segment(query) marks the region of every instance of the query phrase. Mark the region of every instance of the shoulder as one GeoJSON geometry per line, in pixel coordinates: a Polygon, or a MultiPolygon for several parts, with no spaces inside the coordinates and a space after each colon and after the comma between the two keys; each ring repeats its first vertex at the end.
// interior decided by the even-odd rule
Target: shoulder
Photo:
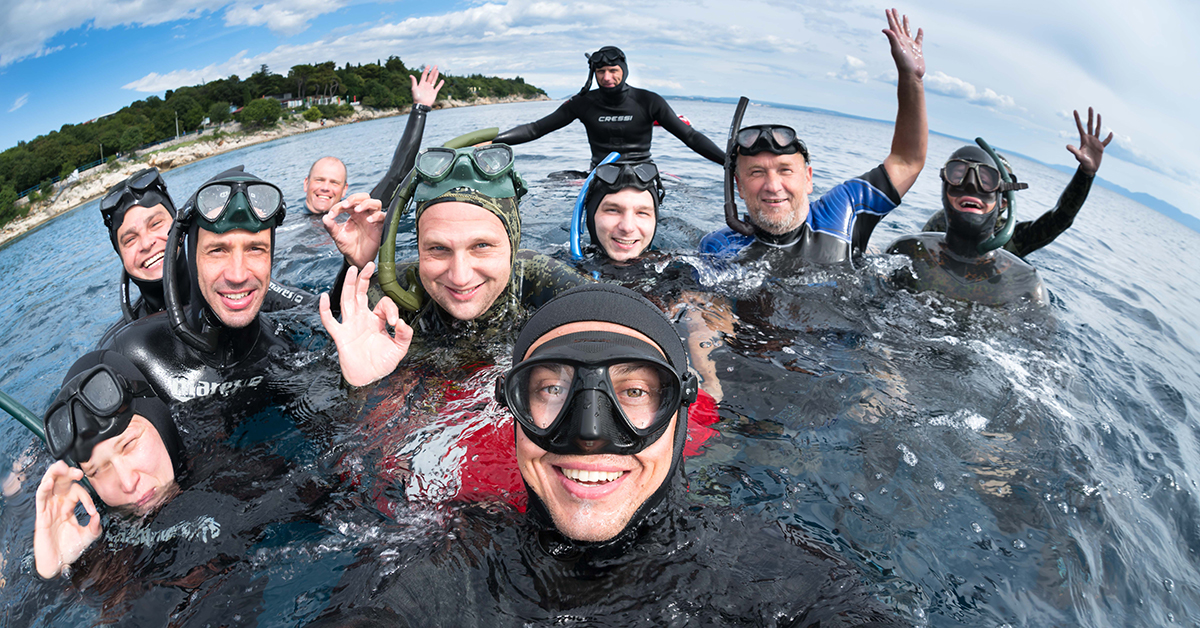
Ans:
{"type": "Polygon", "coordinates": [[[900,197],[882,164],[864,174],[839,184],[820,198],[819,203],[836,203],[850,205],[855,212],[864,212],[882,215],[886,214],[900,204],[900,197]]]}
{"type": "Polygon", "coordinates": [[[730,258],[735,256],[744,248],[754,241],[754,237],[741,234],[728,227],[725,227],[717,231],[709,233],[702,238],[700,244],[700,253],[717,257],[730,258]]]}
{"type": "Polygon", "coordinates": [[[886,252],[890,254],[901,254],[911,256],[924,253],[937,241],[942,238],[935,234],[914,234],[899,238],[893,242],[886,248],[886,252]]]}

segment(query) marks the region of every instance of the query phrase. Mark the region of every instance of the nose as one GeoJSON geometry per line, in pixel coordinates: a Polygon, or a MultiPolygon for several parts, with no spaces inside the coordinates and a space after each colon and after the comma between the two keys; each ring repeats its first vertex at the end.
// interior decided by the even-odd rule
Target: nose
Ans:
{"type": "Polygon", "coordinates": [[[466,251],[456,251],[450,263],[447,275],[451,284],[458,287],[464,287],[470,284],[474,276],[474,272],[466,251]]]}
{"type": "Polygon", "coordinates": [[[782,178],[775,170],[768,170],[764,186],[765,191],[776,192],[783,190],[782,182],[782,178]]]}
{"type": "Polygon", "coordinates": [[[111,462],[118,480],[120,488],[124,493],[131,494],[135,492],[138,482],[138,473],[127,465],[124,461],[117,458],[111,462]]]}
{"type": "Polygon", "coordinates": [[[226,282],[233,284],[241,284],[249,279],[250,273],[247,267],[247,257],[244,251],[239,248],[235,248],[232,252],[222,274],[226,282]]]}

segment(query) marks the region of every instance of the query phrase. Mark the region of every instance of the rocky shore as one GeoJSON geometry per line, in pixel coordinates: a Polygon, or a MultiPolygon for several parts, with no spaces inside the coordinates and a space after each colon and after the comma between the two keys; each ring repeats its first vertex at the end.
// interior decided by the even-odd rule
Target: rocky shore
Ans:
{"type": "MultiPolygon", "coordinates": [[[[324,126],[319,122],[310,122],[297,115],[287,120],[282,120],[273,127],[257,131],[243,132],[237,124],[225,125],[219,138],[214,134],[191,141],[184,140],[181,144],[144,153],[135,158],[93,168],[56,185],[52,198],[33,205],[26,216],[12,221],[0,228],[0,245],[61,214],[100,196],[109,188],[144,167],[155,167],[164,172],[218,154],[300,133],[311,132],[335,126],[379,118],[408,114],[409,108],[387,110],[361,109],[351,116],[337,120],[325,120],[324,126]]],[[[470,101],[440,100],[435,103],[434,109],[541,100],[549,100],[544,96],[532,99],[519,97],[487,98],[474,99],[470,101]]]]}

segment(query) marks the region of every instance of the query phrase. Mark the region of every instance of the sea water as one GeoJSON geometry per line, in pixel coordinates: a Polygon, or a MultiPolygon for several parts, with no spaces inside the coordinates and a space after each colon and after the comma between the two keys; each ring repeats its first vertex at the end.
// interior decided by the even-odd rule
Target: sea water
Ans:
{"type": "MultiPolygon", "coordinates": [[[[1200,614],[1197,377],[1200,235],[1124,197],[1095,187],[1071,230],[1029,257],[1050,290],[1051,304],[1042,310],[988,308],[896,290],[886,278],[905,261],[880,253],[893,238],[917,231],[940,205],[939,165],[962,141],[932,134],[927,168],[900,207],[876,228],[866,261],[853,271],[815,271],[785,279],[755,267],[656,282],[655,295],[697,290],[733,300],[737,329],[713,353],[724,393],[716,435],[686,465],[690,500],[735,506],[749,515],[797,526],[858,567],[879,598],[917,625],[1192,626],[1200,614]]],[[[196,510],[179,516],[178,540],[153,559],[210,565],[208,579],[153,582],[122,598],[101,586],[81,590],[63,579],[43,583],[32,569],[33,491],[50,457],[14,420],[0,438],[0,475],[15,465],[27,472],[22,486],[0,503],[3,623],[65,626],[128,619],[167,592],[193,592],[183,605],[158,607],[158,620],[299,625],[317,616],[357,552],[383,556],[435,534],[448,515],[443,501],[463,496],[461,439],[470,431],[512,429],[508,418],[485,401],[505,361],[503,344],[483,349],[499,365],[462,370],[430,359],[390,379],[356,421],[336,377],[336,358],[313,309],[269,318],[302,348],[289,358],[305,391],[231,429],[215,428],[225,446],[254,455],[254,478],[218,472],[205,488],[245,481],[236,527],[211,519],[224,501],[188,494],[196,510]],[[203,548],[227,542],[239,553],[223,562],[209,559],[203,548]],[[300,489],[313,481],[330,497],[309,503],[300,489]]],[[[56,391],[64,372],[118,318],[118,264],[93,201],[0,248],[0,387],[40,415],[56,391]]],[[[302,180],[314,159],[333,154],[347,162],[351,192],[368,191],[384,172],[406,120],[399,117],[325,129],[219,155],[163,175],[178,205],[209,176],[237,164],[285,189],[290,213],[278,236],[275,279],[313,292],[329,288],[341,261],[318,221],[304,215],[302,180]]],[[[586,167],[589,156],[582,127],[577,124],[516,149],[518,167],[532,189],[523,202],[523,246],[567,259],[568,215],[578,187],[546,175],[586,167]]],[[[723,225],[721,170],[658,129],[652,150],[668,187],[655,244],[664,251],[691,254],[702,235],[723,225]]],[[[890,146],[891,124],[755,105],[744,123],[777,122],[794,126],[809,144],[818,194],[879,164],[890,146]]],[[[479,128],[511,126],[545,116],[559,103],[532,103],[434,111],[429,116],[424,146],[479,128]]],[[[1017,194],[1017,217],[1030,220],[1053,205],[1070,175],[1009,155],[1016,172],[1032,187],[1017,194]]],[[[733,106],[695,101],[671,102],[703,132],[723,146],[733,106]]],[[[414,257],[411,221],[405,221],[396,257],[414,257]]]]}

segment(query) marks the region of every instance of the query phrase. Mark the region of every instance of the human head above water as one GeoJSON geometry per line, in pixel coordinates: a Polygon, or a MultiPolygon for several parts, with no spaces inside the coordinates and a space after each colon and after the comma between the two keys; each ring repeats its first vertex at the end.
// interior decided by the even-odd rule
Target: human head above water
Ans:
{"type": "Polygon", "coordinates": [[[812,171],[807,147],[790,126],[764,124],[742,127],[735,137],[734,156],[736,162],[735,179],[740,197],[745,201],[751,220],[758,229],[772,235],[783,235],[799,229],[807,219],[809,208],[809,196],[813,190],[812,171]]]}
{"type": "Polygon", "coordinates": [[[188,219],[188,259],[190,276],[203,298],[194,302],[194,307],[207,306],[226,327],[241,328],[250,324],[259,312],[270,283],[275,227],[282,223],[286,212],[279,188],[247,172],[239,166],[217,175],[202,185],[189,200],[184,212],[188,219]]]}
{"type": "Polygon", "coordinates": [[[311,213],[325,213],[343,198],[348,186],[348,176],[347,169],[343,162],[336,157],[326,156],[314,162],[304,180],[305,202],[307,210],[311,213]]]}
{"type": "Polygon", "coordinates": [[[631,290],[608,284],[588,284],[564,292],[537,311],[524,326],[513,349],[513,367],[498,386],[497,397],[515,414],[517,463],[530,493],[530,511],[573,541],[607,542],[636,527],[668,494],[672,479],[678,472],[687,431],[687,407],[696,397],[696,378],[688,371],[686,351],[676,329],[657,307],[631,290]]]}
{"type": "Polygon", "coordinates": [[[580,93],[586,93],[590,88],[594,76],[602,92],[611,93],[619,92],[624,89],[629,73],[625,55],[620,49],[614,46],[605,46],[593,53],[584,53],[588,60],[589,72],[588,79],[580,93]]]}
{"type": "MultiPolygon", "coordinates": [[[[981,241],[991,236],[995,229],[999,213],[996,209],[1003,206],[1001,176],[991,156],[982,148],[974,143],[961,147],[952,153],[940,172],[942,183],[942,200],[947,222],[947,231],[972,241],[981,241]]],[[[1002,160],[1011,175],[1011,168],[1002,160]]]]}
{"type": "Polygon", "coordinates": [[[593,245],[600,247],[610,259],[624,261],[639,257],[652,244],[656,231],[658,208],[665,194],[657,167],[651,161],[603,164],[597,167],[590,183],[585,202],[586,224],[593,245]]]}
{"type": "Polygon", "coordinates": [[[100,202],[101,213],[113,246],[120,256],[126,273],[136,281],[147,282],[161,280],[163,261],[167,236],[176,213],[175,207],[157,170],[150,168],[138,172],[110,188],[100,202]]]}
{"type": "Polygon", "coordinates": [[[167,405],[156,396],[146,379],[134,364],[118,352],[103,350],[84,355],[68,371],[62,387],[43,418],[48,447],[57,459],[71,459],[84,471],[99,497],[110,506],[148,505],[155,497],[165,494],[165,489],[182,473],[184,461],[182,442],[167,405]]]}
{"type": "Polygon", "coordinates": [[[513,167],[512,149],[502,143],[463,149],[429,149],[418,155],[415,169],[418,182],[414,191],[416,232],[418,247],[418,273],[423,289],[444,311],[459,320],[473,320],[489,310],[509,287],[520,242],[521,226],[518,200],[526,191],[525,183],[513,167]]]}

